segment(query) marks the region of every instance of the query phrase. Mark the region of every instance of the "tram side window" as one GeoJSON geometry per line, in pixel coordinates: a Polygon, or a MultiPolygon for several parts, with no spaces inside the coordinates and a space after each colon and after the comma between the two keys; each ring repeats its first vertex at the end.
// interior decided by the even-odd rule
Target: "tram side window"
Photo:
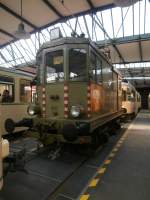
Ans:
{"type": "Polygon", "coordinates": [[[124,90],[122,90],[122,101],[126,101],[126,91],[124,90]]]}
{"type": "Polygon", "coordinates": [[[86,65],[87,61],[87,53],[85,49],[76,49],[74,48],[69,50],[69,79],[75,81],[82,81],[86,80],[86,75],[87,63],[86,65]]]}
{"type": "Polygon", "coordinates": [[[96,56],[92,51],[90,57],[91,66],[90,64],[89,75],[90,77],[89,78],[94,81],[96,81],[96,56]]]}
{"type": "Polygon", "coordinates": [[[14,100],[14,79],[10,77],[0,76],[0,102],[3,103],[12,103],[14,100]]]}
{"type": "Polygon", "coordinates": [[[20,102],[25,103],[30,103],[31,101],[31,90],[30,81],[28,80],[21,79],[20,82],[20,102]]]}
{"type": "Polygon", "coordinates": [[[62,50],[56,50],[58,51],[48,52],[46,55],[46,83],[51,83],[57,81],[63,81],[64,79],[64,70],[63,65],[64,61],[63,52],[62,50]]]}
{"type": "Polygon", "coordinates": [[[97,83],[102,83],[102,62],[97,56],[96,63],[96,77],[97,83]]]}
{"type": "Polygon", "coordinates": [[[134,100],[134,95],[135,94],[132,93],[128,94],[128,101],[129,101],[133,102],[134,100]]]}
{"type": "Polygon", "coordinates": [[[0,102],[5,103],[9,103],[14,101],[13,86],[14,85],[4,84],[0,84],[0,102]]]}

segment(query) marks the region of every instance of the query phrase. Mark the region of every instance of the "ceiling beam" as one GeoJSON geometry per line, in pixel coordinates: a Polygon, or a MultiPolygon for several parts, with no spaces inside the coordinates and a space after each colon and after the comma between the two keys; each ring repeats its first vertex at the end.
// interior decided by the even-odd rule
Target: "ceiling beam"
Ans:
{"type": "Polygon", "coordinates": [[[136,85],[136,88],[142,88],[140,89],[147,88],[149,89],[150,88],[150,84],[147,83],[146,85],[139,83],[140,84],[136,85]]]}
{"type": "Polygon", "coordinates": [[[54,12],[58,17],[62,18],[63,16],[51,3],[47,0],[42,0],[48,8],[54,12]]]}
{"type": "Polygon", "coordinates": [[[3,33],[3,34],[8,36],[14,39],[16,39],[15,36],[14,36],[10,33],[2,29],[0,29],[0,32],[3,33]]]}
{"type": "Polygon", "coordinates": [[[5,62],[7,63],[8,62],[4,55],[3,55],[1,51],[0,54],[1,57],[4,61],[5,62]]]}
{"type": "Polygon", "coordinates": [[[92,1],[90,0],[86,0],[90,8],[93,9],[94,7],[94,5],[92,1]]]}
{"type": "MultiPolygon", "coordinates": [[[[132,62],[128,61],[125,61],[124,65],[125,64],[138,63],[140,63],[140,61],[130,61],[132,62]]],[[[147,63],[150,62],[150,58],[149,60],[143,60],[143,63],[147,63]]],[[[116,63],[112,63],[115,64],[123,64],[120,62],[114,62],[116,63]]]]}
{"type": "Polygon", "coordinates": [[[20,20],[28,25],[34,29],[35,29],[39,28],[37,27],[29,21],[17,13],[15,12],[11,9],[5,5],[1,3],[0,2],[0,7],[7,12],[16,18],[20,20]]]}
{"type": "MultiPolygon", "coordinates": [[[[146,34],[131,36],[127,36],[114,39],[113,38],[113,43],[117,45],[129,43],[132,43],[142,41],[149,41],[150,39],[150,33],[146,33],[146,34]]],[[[104,46],[106,42],[105,40],[100,40],[102,41],[97,41],[97,44],[100,46],[98,47],[102,47],[104,46]]],[[[108,38],[107,43],[108,45],[111,44],[112,40],[109,40],[108,38]]]]}
{"type": "Polygon", "coordinates": [[[147,85],[147,83],[145,79],[144,80],[144,85],[147,85]]]}
{"type": "Polygon", "coordinates": [[[124,64],[125,62],[125,61],[122,55],[116,45],[112,43],[112,45],[116,51],[119,57],[122,61],[124,64]]]}
{"type": "MultiPolygon", "coordinates": [[[[77,13],[72,15],[72,14],[68,16],[64,16],[60,19],[58,19],[54,21],[44,25],[40,27],[39,26],[37,31],[37,29],[35,29],[31,32],[30,32],[31,34],[44,29],[51,26],[55,25],[55,24],[63,22],[73,18],[74,17],[79,17],[84,15],[89,14],[94,12],[95,13],[99,11],[107,10],[113,8],[117,7],[116,6],[115,4],[111,3],[112,4],[103,5],[105,6],[96,7],[93,9],[91,9],[91,8],[85,11],[77,13]]],[[[6,47],[5,46],[10,44],[10,42],[7,42],[7,43],[0,45],[0,48],[6,47]]],[[[13,42],[15,42],[15,40],[10,41],[13,42]]],[[[1,2],[0,5],[1,7],[1,2]]]]}

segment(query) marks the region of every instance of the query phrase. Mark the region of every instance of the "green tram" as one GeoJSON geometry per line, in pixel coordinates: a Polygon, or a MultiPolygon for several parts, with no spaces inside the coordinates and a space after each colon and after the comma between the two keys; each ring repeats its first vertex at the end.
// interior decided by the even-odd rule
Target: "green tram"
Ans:
{"type": "Polygon", "coordinates": [[[12,123],[8,119],[7,130],[12,131],[13,126],[27,126],[31,127],[37,131],[41,140],[46,144],[53,141],[75,143],[83,144],[84,143],[101,142],[106,135],[104,130],[108,131],[121,116],[122,115],[121,88],[121,76],[113,67],[104,53],[102,53],[94,43],[85,38],[66,37],[68,38],[59,38],[43,45],[38,51],[36,61],[38,69],[37,76],[37,98],[36,102],[28,107],[28,114],[35,117],[28,119],[24,119],[17,123],[12,123]]]}

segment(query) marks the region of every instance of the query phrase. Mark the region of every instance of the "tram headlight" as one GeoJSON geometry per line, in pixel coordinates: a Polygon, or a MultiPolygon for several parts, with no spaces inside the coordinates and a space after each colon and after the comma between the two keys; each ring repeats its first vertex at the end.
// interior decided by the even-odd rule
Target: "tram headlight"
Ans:
{"type": "Polygon", "coordinates": [[[31,116],[33,116],[37,114],[40,114],[40,107],[38,105],[32,104],[30,105],[29,105],[27,109],[27,113],[31,116]]]}
{"type": "Polygon", "coordinates": [[[28,114],[32,116],[35,114],[34,109],[33,107],[29,106],[27,110],[28,114]]]}
{"type": "Polygon", "coordinates": [[[76,118],[80,116],[84,111],[84,109],[82,105],[75,105],[77,106],[72,106],[70,110],[70,113],[72,117],[76,118]]]}

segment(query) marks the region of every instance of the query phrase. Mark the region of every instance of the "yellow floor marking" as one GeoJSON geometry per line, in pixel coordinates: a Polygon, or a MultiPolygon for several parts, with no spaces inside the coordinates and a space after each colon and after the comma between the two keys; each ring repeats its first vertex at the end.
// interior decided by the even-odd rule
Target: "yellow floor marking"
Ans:
{"type": "Polygon", "coordinates": [[[123,138],[122,136],[122,140],[125,140],[126,139],[125,135],[123,138]]]}
{"type": "Polygon", "coordinates": [[[96,187],[96,186],[99,181],[99,180],[100,179],[96,178],[94,179],[90,182],[89,187],[96,187]]]}
{"type": "Polygon", "coordinates": [[[114,148],[113,150],[114,152],[118,151],[118,148],[114,148]]]}
{"type": "Polygon", "coordinates": [[[103,163],[106,164],[110,164],[111,162],[111,160],[107,160],[103,163]]]}
{"type": "MultiPolygon", "coordinates": [[[[120,149],[118,149],[122,144],[126,138],[128,134],[125,135],[118,141],[116,145],[113,149],[108,157],[109,158],[111,158],[115,156],[115,153],[120,149]]],[[[90,182],[89,187],[96,187],[100,179],[99,178],[95,178],[90,182]]],[[[81,196],[80,199],[81,200],[89,200],[90,196],[89,194],[85,194],[81,196]]],[[[104,168],[100,168],[97,173],[102,174],[104,174],[107,168],[103,167],[104,168]]],[[[104,161],[105,166],[106,165],[110,164],[112,160],[110,159],[108,159],[104,161]]]]}
{"type": "Polygon", "coordinates": [[[91,195],[86,194],[88,195],[82,195],[80,198],[80,200],[88,200],[90,196],[91,195]]]}
{"type": "Polygon", "coordinates": [[[120,147],[121,145],[122,144],[117,144],[116,147],[120,147]]]}
{"type": "Polygon", "coordinates": [[[111,153],[109,156],[110,158],[111,156],[111,158],[115,156],[115,153],[111,153]]]}
{"type": "Polygon", "coordinates": [[[98,172],[98,173],[103,174],[106,170],[106,168],[101,168],[98,172]]]}

